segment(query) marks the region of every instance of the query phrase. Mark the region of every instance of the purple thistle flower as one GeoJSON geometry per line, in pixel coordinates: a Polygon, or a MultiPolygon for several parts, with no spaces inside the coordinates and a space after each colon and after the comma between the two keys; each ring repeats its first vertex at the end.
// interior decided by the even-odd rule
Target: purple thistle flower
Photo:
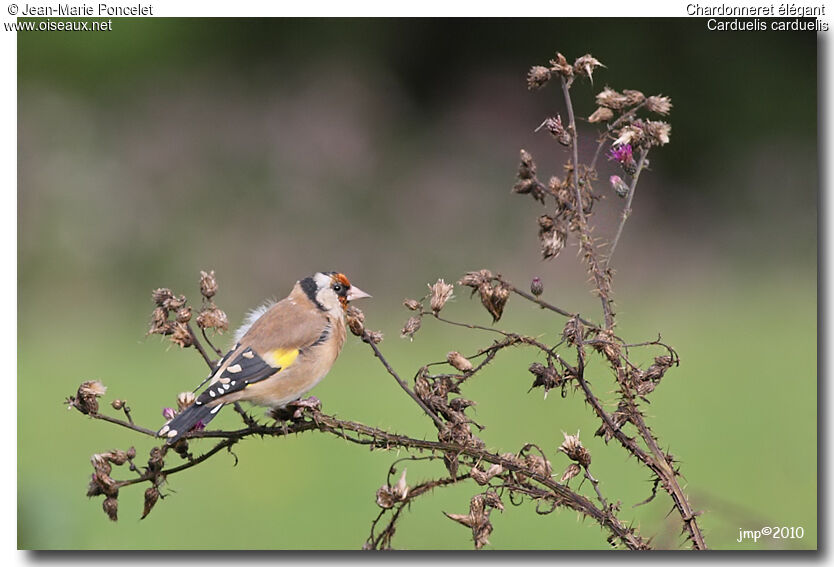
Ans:
{"type": "Polygon", "coordinates": [[[199,420],[195,425],[193,428],[194,431],[200,431],[204,429],[205,429],[205,423],[201,420],[199,420]]]}
{"type": "Polygon", "coordinates": [[[624,164],[629,161],[633,161],[633,151],[630,144],[626,144],[612,147],[608,154],[608,159],[624,164]]]}
{"type": "Polygon", "coordinates": [[[167,407],[162,409],[162,414],[165,419],[169,420],[173,419],[176,414],[176,413],[173,408],[167,407]]]}
{"type": "Polygon", "coordinates": [[[608,158],[621,164],[624,171],[630,175],[634,175],[637,169],[637,165],[633,157],[633,151],[630,144],[623,144],[621,145],[612,147],[608,154],[608,158]]]}

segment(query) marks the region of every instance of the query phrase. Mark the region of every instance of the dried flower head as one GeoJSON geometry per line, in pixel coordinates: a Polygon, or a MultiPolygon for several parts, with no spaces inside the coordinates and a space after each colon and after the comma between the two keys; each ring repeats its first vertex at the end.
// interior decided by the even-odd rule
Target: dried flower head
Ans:
{"type": "Polygon", "coordinates": [[[192,310],[190,306],[186,306],[178,310],[176,314],[176,321],[180,323],[188,323],[192,316],[192,310]]]}
{"type": "Polygon", "coordinates": [[[574,73],[573,66],[569,64],[563,54],[557,52],[556,57],[548,62],[551,64],[551,71],[559,74],[568,80],[572,79],[574,73]]]}
{"type": "Polygon", "coordinates": [[[488,269],[481,269],[483,270],[467,272],[458,282],[459,285],[467,286],[473,288],[473,293],[483,286],[490,285],[494,276],[488,269]]]}
{"type": "Polygon", "coordinates": [[[210,300],[216,293],[218,289],[218,285],[216,279],[214,269],[209,272],[201,271],[200,274],[200,286],[201,294],[205,299],[210,300]]]}
{"type": "Polygon", "coordinates": [[[68,409],[74,407],[85,414],[97,414],[99,407],[97,399],[105,394],[107,389],[100,381],[96,380],[82,382],[77,391],[76,396],[71,396],[65,401],[68,405],[68,409]]]}
{"type": "Polygon", "coordinates": [[[420,329],[421,325],[421,317],[417,316],[411,316],[406,322],[401,332],[401,338],[408,338],[413,341],[413,335],[420,329]]]}
{"type": "Polygon", "coordinates": [[[626,98],[626,106],[635,106],[645,101],[646,99],[645,95],[641,92],[636,90],[624,89],[623,94],[626,98]]]}
{"type": "Polygon", "coordinates": [[[649,121],[651,120],[645,122],[645,132],[650,146],[661,146],[668,143],[671,130],[671,125],[662,121],[649,121]]]}
{"type": "Polygon", "coordinates": [[[555,367],[551,364],[545,366],[540,363],[536,362],[531,364],[528,369],[535,377],[530,389],[531,390],[538,387],[544,387],[544,397],[546,398],[549,391],[554,388],[558,387],[562,385],[563,379],[555,367]]]}
{"type": "Polygon", "coordinates": [[[144,519],[151,511],[158,500],[160,495],[158,488],[156,486],[152,486],[146,490],[145,493],[143,513],[140,519],[144,519]]]}
{"type": "Polygon", "coordinates": [[[166,301],[174,297],[173,293],[170,289],[166,288],[157,288],[152,293],[152,298],[156,306],[161,307],[165,305],[166,301]]]}
{"type": "Polygon", "coordinates": [[[600,106],[587,118],[588,122],[593,123],[606,122],[610,120],[614,117],[614,112],[609,108],[600,106]]]}
{"type": "Polygon", "coordinates": [[[123,400],[119,399],[115,399],[111,402],[111,406],[116,410],[121,410],[126,404],[127,403],[123,400]]]}
{"type": "Polygon", "coordinates": [[[573,68],[575,74],[588,77],[593,82],[592,76],[593,70],[597,67],[604,66],[601,62],[589,54],[585,54],[575,60],[573,68]]]}
{"type": "Polygon", "coordinates": [[[584,327],[578,316],[574,316],[567,321],[563,329],[562,336],[566,343],[570,346],[574,346],[581,345],[584,338],[584,327]]]}
{"type": "Polygon", "coordinates": [[[403,301],[403,305],[408,309],[412,311],[418,311],[422,309],[422,302],[412,299],[407,298],[403,301]]]}
{"type": "Polygon", "coordinates": [[[378,331],[366,330],[366,336],[368,341],[373,344],[378,344],[382,342],[384,337],[382,332],[378,331]]]}
{"type": "Polygon", "coordinates": [[[551,79],[551,72],[547,67],[539,66],[534,66],[530,68],[527,77],[527,88],[532,91],[542,88],[551,79]]]}
{"type": "Polygon", "coordinates": [[[471,371],[473,367],[472,363],[458,352],[456,351],[452,351],[447,354],[447,362],[452,366],[458,370],[462,372],[466,372],[471,371]]]}
{"type": "Polygon", "coordinates": [[[543,204],[544,202],[545,188],[536,177],[536,166],[531,155],[523,148],[520,152],[520,162],[517,174],[517,181],[512,189],[512,193],[526,194],[530,194],[537,200],[543,204]]]}
{"type": "Polygon", "coordinates": [[[571,145],[572,138],[570,132],[565,127],[559,114],[555,117],[549,117],[543,122],[542,126],[546,128],[551,135],[562,145],[567,147],[571,145]]]}
{"type": "Polygon", "coordinates": [[[376,501],[378,506],[384,509],[389,509],[393,507],[395,503],[405,501],[407,497],[409,489],[406,480],[406,473],[407,469],[404,469],[399,481],[393,487],[387,484],[380,487],[376,494],[376,501]]]}
{"type": "Polygon", "coordinates": [[[118,519],[118,499],[114,496],[108,496],[103,502],[102,507],[104,511],[110,520],[116,522],[118,519]]]}
{"type": "Polygon", "coordinates": [[[195,402],[196,398],[194,393],[190,391],[186,391],[179,393],[176,400],[178,408],[181,411],[190,406],[195,402]]]}
{"type": "Polygon", "coordinates": [[[470,470],[470,477],[478,484],[482,486],[488,484],[491,479],[498,475],[502,474],[504,470],[500,464],[494,464],[486,471],[481,470],[477,465],[472,467],[470,470]]]}
{"type": "Polygon", "coordinates": [[[539,237],[543,259],[548,260],[556,257],[564,247],[567,241],[567,226],[564,220],[560,217],[555,219],[547,215],[542,215],[538,218],[539,230],[539,237]]]}
{"type": "Polygon", "coordinates": [[[648,110],[654,113],[666,116],[670,111],[673,105],[672,105],[670,97],[658,95],[650,96],[646,99],[646,106],[648,110]]]}
{"type": "Polygon", "coordinates": [[[627,145],[632,146],[640,146],[645,140],[645,134],[642,122],[638,120],[633,123],[623,127],[617,131],[618,138],[613,143],[614,148],[627,145]]]}
{"type": "Polygon", "coordinates": [[[620,93],[606,86],[601,92],[596,95],[595,99],[598,106],[608,108],[614,110],[621,110],[627,106],[629,99],[626,95],[620,93]]]}
{"type": "Polygon", "coordinates": [[[430,292],[430,306],[433,312],[437,314],[451,297],[454,289],[453,285],[445,283],[444,279],[438,279],[434,285],[428,284],[430,292]]]}
{"type": "Polygon", "coordinates": [[[563,484],[581,473],[581,467],[576,463],[571,463],[566,469],[563,474],[560,480],[563,484]]]}
{"type": "Polygon", "coordinates": [[[173,331],[169,338],[171,342],[183,348],[187,348],[193,344],[193,338],[190,331],[186,325],[178,321],[173,324],[173,331]]]}
{"type": "Polygon", "coordinates": [[[489,543],[488,538],[494,528],[488,519],[492,508],[503,510],[504,508],[499,496],[495,493],[491,491],[486,493],[473,496],[470,502],[470,507],[469,514],[457,514],[443,513],[449,518],[471,529],[476,549],[480,549],[485,545],[489,543]]]}
{"type": "Polygon", "coordinates": [[[183,307],[186,303],[186,298],[184,295],[174,296],[173,295],[163,301],[162,307],[171,311],[177,311],[183,307]]]}
{"type": "Polygon", "coordinates": [[[346,323],[352,334],[356,336],[362,336],[364,332],[364,325],[365,317],[363,312],[358,308],[352,305],[350,305],[346,311],[345,316],[346,323]]]}
{"type": "Polygon", "coordinates": [[[159,334],[166,335],[171,333],[171,325],[168,320],[168,310],[162,307],[158,307],[153,310],[151,317],[151,324],[147,334],[159,334]]]}
{"type": "Polygon", "coordinates": [[[523,149],[520,149],[520,163],[517,175],[520,179],[533,179],[536,175],[536,166],[530,153],[523,149]]]}
{"type": "Polygon", "coordinates": [[[501,317],[505,306],[509,297],[510,289],[502,282],[497,282],[491,291],[488,302],[483,302],[483,295],[482,298],[482,302],[493,317],[493,323],[497,322],[501,317]]]}
{"type": "Polygon", "coordinates": [[[563,432],[564,440],[558,450],[564,453],[572,460],[585,467],[589,466],[591,462],[591,456],[588,450],[582,446],[578,433],[575,435],[569,435],[563,432]]]}
{"type": "Polygon", "coordinates": [[[531,283],[530,288],[531,293],[537,298],[542,295],[543,291],[543,285],[542,281],[540,277],[537,276],[532,279],[531,283]]]}
{"type": "Polygon", "coordinates": [[[229,328],[228,318],[224,311],[212,304],[210,304],[202,309],[198,315],[196,322],[201,329],[208,329],[213,328],[219,333],[221,333],[229,328]]]}

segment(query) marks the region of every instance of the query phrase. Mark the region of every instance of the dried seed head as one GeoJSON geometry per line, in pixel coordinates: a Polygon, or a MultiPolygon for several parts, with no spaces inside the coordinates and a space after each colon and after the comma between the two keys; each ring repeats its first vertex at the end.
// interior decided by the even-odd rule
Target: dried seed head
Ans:
{"type": "Polygon", "coordinates": [[[589,78],[593,83],[592,76],[594,68],[604,65],[588,53],[576,59],[573,68],[575,74],[585,76],[589,78]]]}
{"type": "Polygon", "coordinates": [[[202,309],[198,315],[196,322],[201,329],[208,329],[213,328],[219,333],[221,333],[229,328],[229,324],[227,316],[224,311],[212,304],[210,304],[202,309]]]}
{"type": "Polygon", "coordinates": [[[115,449],[111,451],[110,450],[109,459],[114,465],[120,466],[124,464],[128,460],[128,456],[126,452],[118,449],[115,449]]]}
{"type": "Polygon", "coordinates": [[[550,477],[552,473],[551,463],[541,456],[536,454],[527,454],[525,457],[525,462],[529,468],[542,477],[550,477]]]}
{"type": "Polygon", "coordinates": [[[211,270],[210,272],[200,271],[200,285],[201,295],[209,301],[216,294],[218,287],[215,276],[215,271],[211,270]]]}
{"type": "Polygon", "coordinates": [[[647,370],[644,377],[646,380],[650,380],[654,382],[659,382],[662,378],[667,370],[674,364],[674,362],[671,356],[666,355],[655,357],[654,362],[647,370]]]}
{"type": "Polygon", "coordinates": [[[352,305],[350,305],[347,310],[345,316],[346,323],[352,334],[356,336],[362,336],[364,332],[364,319],[365,321],[364,313],[358,308],[352,305]]]}
{"type": "Polygon", "coordinates": [[[177,311],[183,307],[187,301],[185,295],[175,296],[172,295],[163,301],[162,307],[171,311],[177,311]]]}
{"type": "Polygon", "coordinates": [[[531,386],[530,390],[539,387],[543,387],[545,392],[545,399],[549,391],[554,388],[561,386],[563,381],[563,377],[559,373],[554,366],[550,365],[546,366],[540,363],[536,362],[531,364],[528,370],[535,376],[533,384],[531,386]]]}
{"type": "Polygon", "coordinates": [[[196,398],[195,394],[190,391],[186,391],[179,393],[176,400],[179,411],[181,411],[190,406],[195,402],[196,398]]]}
{"type": "Polygon", "coordinates": [[[124,400],[119,399],[115,399],[111,402],[111,406],[116,410],[120,410],[124,407],[126,403],[124,400]]]}
{"type": "Polygon", "coordinates": [[[560,480],[563,484],[576,476],[581,473],[581,467],[575,463],[571,463],[566,469],[563,474],[560,480]]]}
{"type": "Polygon", "coordinates": [[[610,120],[614,117],[614,112],[610,108],[599,106],[588,118],[588,122],[593,123],[606,122],[610,120]]]}
{"type": "Polygon", "coordinates": [[[574,346],[581,345],[584,338],[584,326],[577,316],[574,316],[567,321],[563,330],[562,335],[563,338],[569,346],[574,346]]]}
{"type": "Polygon", "coordinates": [[[77,391],[76,396],[71,396],[65,401],[68,405],[68,409],[74,407],[85,414],[97,414],[99,407],[97,398],[103,396],[106,392],[107,388],[98,380],[82,382],[77,391]]]}
{"type": "Polygon", "coordinates": [[[555,59],[550,59],[551,71],[557,73],[558,73],[566,79],[571,79],[574,73],[573,66],[568,63],[563,54],[557,52],[555,59]]]}
{"type": "Polygon", "coordinates": [[[564,146],[570,146],[572,139],[570,132],[563,125],[560,115],[555,116],[557,117],[551,117],[546,119],[543,125],[560,144],[564,146]]]}
{"type": "Polygon", "coordinates": [[[639,104],[645,101],[646,99],[645,95],[641,92],[636,90],[624,89],[623,94],[626,98],[626,102],[627,106],[634,106],[639,104]]]}
{"type": "Polygon", "coordinates": [[[538,298],[543,292],[543,284],[541,279],[537,276],[531,280],[530,290],[533,295],[538,298]]]}
{"type": "Polygon", "coordinates": [[[176,321],[180,323],[188,323],[192,316],[192,310],[190,306],[186,306],[178,310],[176,316],[176,321]]]}
{"type": "Polygon", "coordinates": [[[517,175],[520,179],[533,179],[536,175],[536,166],[530,153],[523,149],[520,149],[520,163],[517,175]]]}
{"type": "Polygon", "coordinates": [[[527,89],[533,91],[541,88],[551,79],[551,73],[548,68],[541,66],[534,66],[530,68],[527,77],[527,89]]]}
{"type": "Polygon", "coordinates": [[[411,316],[406,322],[401,332],[401,338],[408,338],[413,341],[413,335],[420,329],[421,325],[421,317],[417,316],[411,316]]]}
{"type": "Polygon", "coordinates": [[[489,285],[494,277],[489,270],[481,269],[483,270],[467,272],[458,282],[459,285],[471,287],[475,290],[484,285],[489,285]]]}
{"type": "Polygon", "coordinates": [[[407,469],[404,469],[401,476],[396,485],[392,487],[392,493],[398,501],[404,501],[408,495],[409,489],[406,481],[406,477],[407,469]]]}
{"type": "Polygon", "coordinates": [[[539,230],[539,236],[542,255],[545,260],[551,259],[557,256],[565,246],[567,239],[567,225],[561,217],[555,219],[547,215],[542,215],[538,218],[539,230]]]}
{"type": "Polygon", "coordinates": [[[486,296],[482,294],[482,302],[493,317],[493,323],[497,322],[501,317],[505,306],[509,297],[510,289],[502,282],[498,282],[491,288],[491,292],[486,296]]]}
{"type": "Polygon", "coordinates": [[[588,450],[583,447],[578,435],[569,435],[563,432],[564,440],[558,450],[564,453],[572,460],[585,467],[589,466],[591,462],[591,456],[588,450]]]}
{"type": "Polygon", "coordinates": [[[143,513],[140,519],[144,519],[151,511],[158,500],[160,495],[159,491],[156,486],[152,486],[146,490],[145,493],[143,513]]]}
{"type": "Polygon", "coordinates": [[[408,309],[412,311],[417,311],[422,309],[422,303],[416,300],[407,298],[403,301],[403,305],[408,309]]]}
{"type": "Polygon", "coordinates": [[[661,146],[668,143],[671,130],[671,125],[665,122],[659,121],[649,121],[651,120],[645,122],[645,132],[650,146],[661,146]]]}
{"type": "Polygon", "coordinates": [[[168,321],[168,310],[162,307],[156,307],[152,313],[151,318],[151,324],[147,334],[161,334],[165,335],[170,333],[171,326],[168,321]]]}
{"type": "Polygon", "coordinates": [[[107,515],[110,520],[116,522],[118,518],[118,503],[117,498],[113,496],[108,496],[103,502],[102,506],[104,511],[107,515]]]}
{"type": "Polygon", "coordinates": [[[163,307],[165,305],[166,301],[173,298],[173,293],[170,289],[166,288],[157,288],[152,293],[152,298],[155,304],[159,307],[163,307]]]}
{"type": "Polygon", "coordinates": [[[621,347],[616,341],[612,330],[608,329],[604,329],[596,333],[595,341],[593,345],[594,350],[602,353],[614,366],[619,365],[619,360],[621,353],[621,347]]]}
{"type": "Polygon", "coordinates": [[[646,99],[646,106],[648,110],[654,113],[666,116],[670,111],[673,105],[672,105],[670,97],[658,95],[650,96],[646,99]]]}
{"type": "Polygon", "coordinates": [[[175,322],[173,326],[173,332],[170,336],[170,341],[182,348],[187,348],[193,344],[193,338],[186,324],[179,322],[175,322]]]}
{"type": "Polygon", "coordinates": [[[624,146],[640,146],[645,140],[646,136],[641,121],[635,121],[633,124],[627,125],[617,131],[618,138],[613,143],[613,147],[624,146]]]}
{"type": "Polygon", "coordinates": [[[447,360],[449,364],[458,370],[462,372],[466,372],[471,371],[473,367],[472,363],[458,352],[456,351],[452,351],[447,354],[447,360]]]}
{"type": "Polygon", "coordinates": [[[376,345],[382,342],[384,337],[382,332],[376,331],[367,330],[366,333],[367,340],[371,343],[376,345]]]}
{"type": "Polygon", "coordinates": [[[430,291],[430,306],[433,312],[437,314],[451,297],[454,289],[453,285],[445,283],[444,279],[438,279],[434,285],[427,284],[430,291]]]}
{"type": "Polygon", "coordinates": [[[622,178],[616,175],[612,175],[609,179],[612,188],[618,197],[622,198],[626,197],[629,191],[629,187],[622,179],[622,178]]]}
{"type": "Polygon", "coordinates": [[[626,95],[620,93],[606,86],[601,92],[596,95],[595,99],[598,106],[608,108],[614,110],[621,110],[627,106],[629,99],[626,95]]]}

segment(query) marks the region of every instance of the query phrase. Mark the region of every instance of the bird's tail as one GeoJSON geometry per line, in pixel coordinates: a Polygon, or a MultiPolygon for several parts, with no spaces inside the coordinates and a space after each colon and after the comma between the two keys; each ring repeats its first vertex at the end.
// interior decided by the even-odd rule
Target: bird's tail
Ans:
{"type": "Polygon", "coordinates": [[[183,410],[157,432],[157,436],[167,438],[166,443],[170,445],[176,442],[187,433],[196,428],[202,429],[217,414],[224,404],[219,404],[212,407],[205,404],[200,404],[194,403],[183,410]]]}

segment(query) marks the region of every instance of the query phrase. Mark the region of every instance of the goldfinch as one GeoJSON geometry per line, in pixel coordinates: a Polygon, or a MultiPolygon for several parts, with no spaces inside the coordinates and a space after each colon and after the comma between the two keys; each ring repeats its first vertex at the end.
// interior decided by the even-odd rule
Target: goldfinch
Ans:
{"type": "Polygon", "coordinates": [[[296,282],[287,298],[254,310],[235,335],[236,344],[223,356],[207,380],[209,385],[195,400],[160,429],[158,435],[171,444],[196,427],[206,425],[225,404],[241,401],[272,407],[283,407],[304,395],[326,376],[339,354],[346,339],[345,314],[349,301],[371,296],[350,283],[343,274],[335,272],[320,272],[296,282]]]}

